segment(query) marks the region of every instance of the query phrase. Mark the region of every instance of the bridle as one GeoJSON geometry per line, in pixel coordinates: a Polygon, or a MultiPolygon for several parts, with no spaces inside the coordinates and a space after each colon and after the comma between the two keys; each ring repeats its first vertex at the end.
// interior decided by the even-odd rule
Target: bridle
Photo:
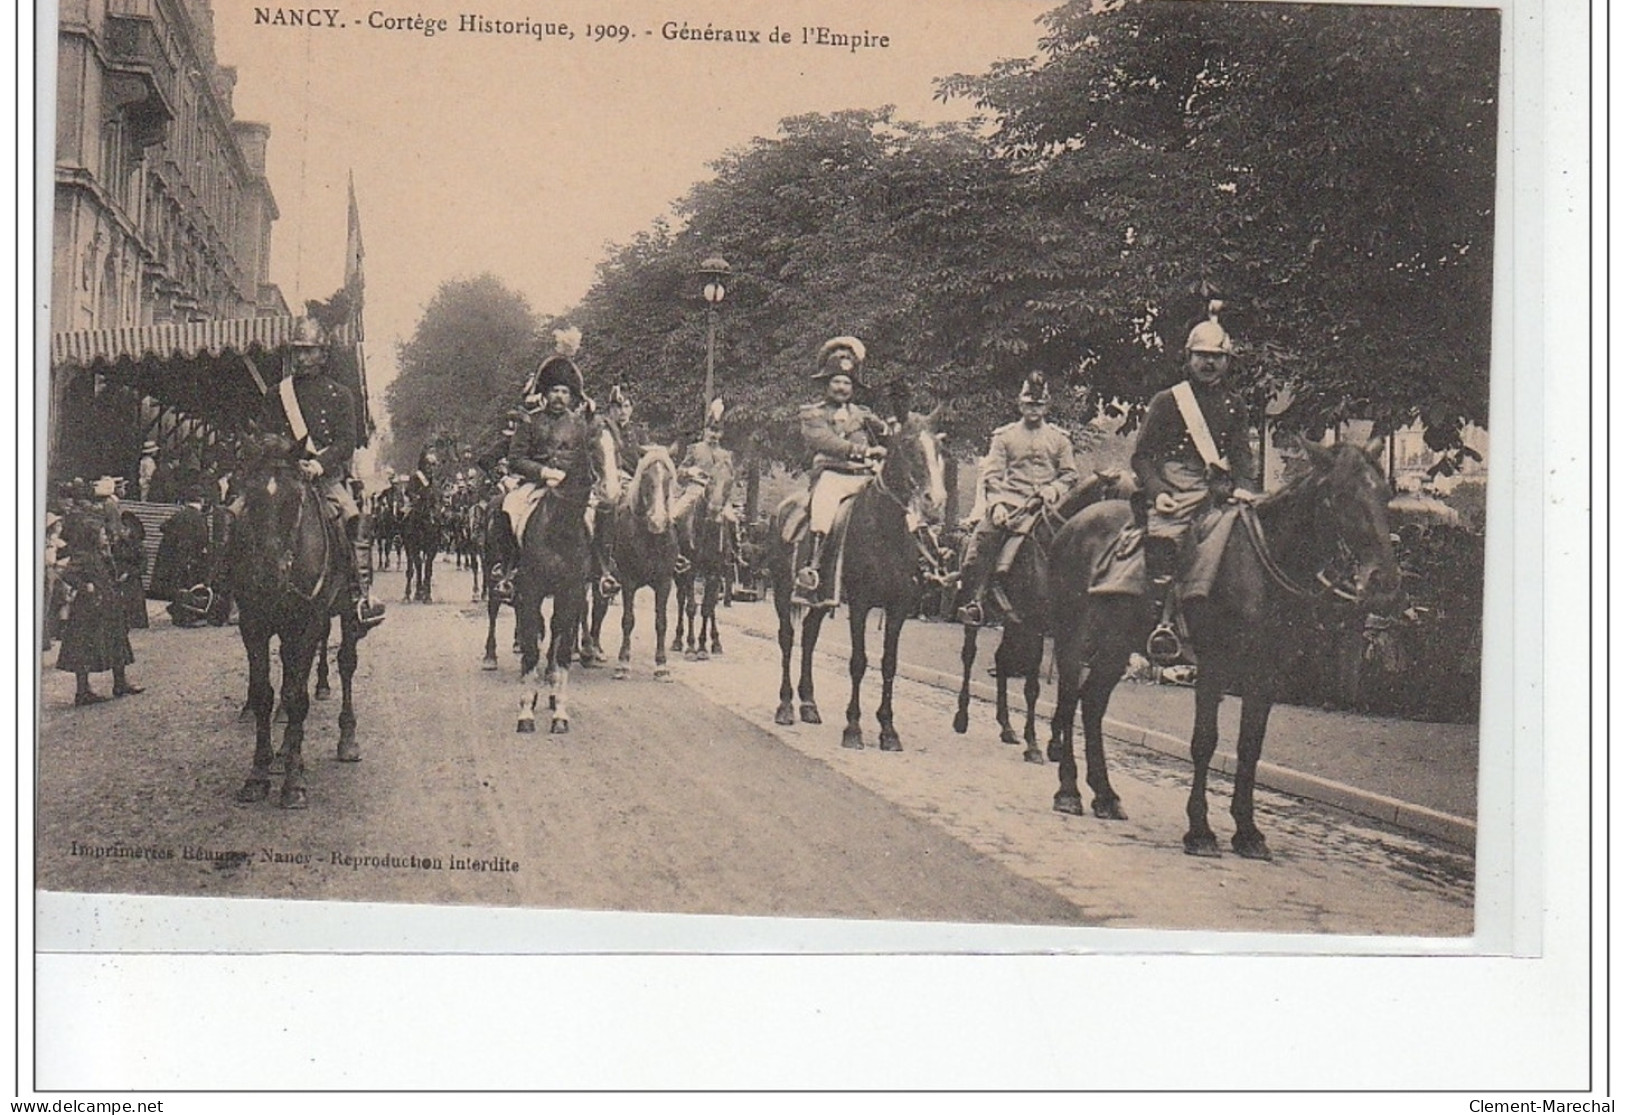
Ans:
{"type": "MultiPolygon", "coordinates": [[[[1358,557],[1339,531],[1336,541],[1336,553],[1319,567],[1314,575],[1315,587],[1306,587],[1284,570],[1272,555],[1255,507],[1245,503],[1240,505],[1240,517],[1247,537],[1266,574],[1275,585],[1291,596],[1302,601],[1316,603],[1331,599],[1346,605],[1360,604],[1357,579],[1358,557]]],[[[1320,496],[1320,502],[1329,508],[1330,500],[1320,496]]]]}

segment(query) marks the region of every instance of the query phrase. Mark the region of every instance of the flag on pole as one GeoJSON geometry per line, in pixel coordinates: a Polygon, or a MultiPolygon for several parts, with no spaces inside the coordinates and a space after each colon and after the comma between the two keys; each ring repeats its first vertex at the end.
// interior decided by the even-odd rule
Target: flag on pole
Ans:
{"type": "Polygon", "coordinates": [[[359,336],[364,294],[364,282],[363,269],[364,251],[352,171],[348,186],[348,211],[347,252],[345,265],[344,288],[349,298],[355,318],[359,336]]]}
{"type": "Polygon", "coordinates": [[[365,363],[365,334],[363,320],[364,290],[364,276],[363,272],[364,250],[352,171],[349,176],[348,187],[347,242],[344,281],[344,290],[348,298],[354,331],[356,374],[360,406],[357,416],[357,441],[360,446],[367,445],[376,427],[370,411],[365,363]]]}

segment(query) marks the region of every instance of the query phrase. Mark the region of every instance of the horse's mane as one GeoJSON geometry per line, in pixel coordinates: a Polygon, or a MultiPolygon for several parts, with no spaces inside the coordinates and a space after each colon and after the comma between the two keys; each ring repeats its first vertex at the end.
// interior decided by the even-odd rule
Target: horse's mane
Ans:
{"type": "Polygon", "coordinates": [[[641,454],[631,482],[631,491],[637,491],[650,465],[657,461],[664,462],[676,474],[676,465],[672,460],[668,449],[663,446],[656,445],[645,448],[641,454]]]}

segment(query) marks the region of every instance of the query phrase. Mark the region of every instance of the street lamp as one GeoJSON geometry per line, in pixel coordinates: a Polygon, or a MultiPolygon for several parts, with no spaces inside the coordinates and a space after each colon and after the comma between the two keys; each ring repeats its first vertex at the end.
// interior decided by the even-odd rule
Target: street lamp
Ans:
{"type": "Polygon", "coordinates": [[[697,270],[702,282],[702,293],[706,303],[707,325],[707,355],[704,399],[702,401],[702,414],[715,396],[715,335],[718,310],[726,295],[726,283],[731,274],[729,263],[719,257],[710,257],[703,261],[697,270]]]}

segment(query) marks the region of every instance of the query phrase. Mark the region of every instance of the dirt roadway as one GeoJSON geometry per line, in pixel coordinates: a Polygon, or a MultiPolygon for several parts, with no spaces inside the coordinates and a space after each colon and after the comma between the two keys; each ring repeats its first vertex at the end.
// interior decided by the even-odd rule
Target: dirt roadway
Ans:
{"type": "MultiPolygon", "coordinates": [[[[244,680],[235,629],[174,630],[164,618],[134,636],[143,695],[90,709],[71,708],[72,677],[46,670],[38,784],[38,885],[51,890],[362,900],[669,912],[1453,936],[1472,932],[1472,860],[1282,796],[1260,795],[1261,822],[1277,854],[1274,863],[1193,860],[1178,853],[1185,787],[1179,765],[1147,755],[1119,757],[1117,783],[1133,819],[1117,825],[1050,812],[1054,770],[1023,765],[1016,749],[968,741],[947,731],[950,695],[900,680],[901,755],[838,748],[846,671],[820,670],[826,726],[772,727],[778,652],[767,640],[738,638],[723,661],[676,664],[676,683],[651,681],[650,623],[642,623],[633,681],[613,682],[606,671],[574,672],[575,730],[567,738],[513,733],[514,665],[505,645],[499,674],[477,670],[484,618],[467,605],[399,606],[365,644],[357,686],[364,761],[355,767],[334,762],[336,702],[318,704],[307,746],[312,806],[302,813],[232,802],[251,755],[251,729],[235,719],[244,680]],[[142,852],[142,858],[102,854],[114,847],[142,852]]],[[[1228,833],[1222,780],[1214,796],[1215,829],[1228,833]]],[[[443,592],[467,579],[442,575],[443,592]]]]}

